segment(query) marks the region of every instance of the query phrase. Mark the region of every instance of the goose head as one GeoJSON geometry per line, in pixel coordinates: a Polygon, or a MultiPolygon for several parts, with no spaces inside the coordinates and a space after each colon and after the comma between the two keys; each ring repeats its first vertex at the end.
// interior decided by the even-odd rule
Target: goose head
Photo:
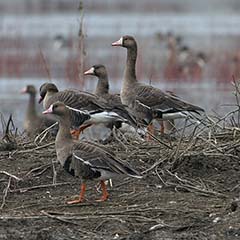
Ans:
{"type": "Polygon", "coordinates": [[[26,93],[31,95],[35,95],[36,93],[36,88],[32,85],[28,85],[20,91],[22,92],[20,93],[25,94],[26,93]]]}
{"type": "Polygon", "coordinates": [[[127,35],[126,35],[122,37],[117,41],[112,43],[112,46],[119,46],[127,48],[132,48],[136,47],[136,39],[135,41],[134,37],[127,35]]]}
{"type": "Polygon", "coordinates": [[[43,114],[52,114],[58,117],[63,118],[69,114],[69,111],[65,104],[59,101],[55,102],[55,103],[50,105],[50,106],[47,110],[43,111],[43,114]]]}
{"type": "Polygon", "coordinates": [[[40,94],[39,103],[41,103],[45,97],[48,91],[49,92],[58,92],[58,89],[55,84],[51,83],[45,83],[43,84],[42,84],[39,90],[40,94]]]}
{"type": "Polygon", "coordinates": [[[98,64],[99,65],[94,65],[88,70],[84,72],[84,75],[91,75],[99,77],[102,76],[106,75],[106,69],[104,65],[98,64]]]}

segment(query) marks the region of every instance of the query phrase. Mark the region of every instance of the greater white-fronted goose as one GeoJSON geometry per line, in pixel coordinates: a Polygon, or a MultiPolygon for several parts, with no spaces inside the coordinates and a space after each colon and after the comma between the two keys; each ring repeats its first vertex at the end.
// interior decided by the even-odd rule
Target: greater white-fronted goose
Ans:
{"type": "Polygon", "coordinates": [[[121,101],[120,94],[110,94],[109,91],[109,85],[108,74],[105,66],[100,64],[99,65],[95,65],[93,66],[88,70],[84,72],[84,75],[92,75],[98,77],[98,82],[94,93],[98,96],[99,96],[105,99],[109,102],[116,105],[120,105],[122,104],[121,101]]]}
{"type": "Polygon", "coordinates": [[[113,94],[109,93],[109,85],[108,74],[105,66],[100,64],[99,65],[95,65],[93,66],[88,70],[84,72],[84,75],[92,75],[98,77],[98,82],[94,94],[106,100],[109,105],[113,108],[116,107],[114,108],[118,109],[122,111],[117,113],[121,115],[121,116],[128,120],[131,125],[135,127],[137,125],[136,120],[133,113],[130,114],[126,108],[128,106],[123,105],[121,101],[120,94],[113,94]]]}
{"type": "MultiPolygon", "coordinates": [[[[153,118],[158,119],[166,120],[180,118],[185,118],[188,112],[193,112],[197,113],[200,111],[205,111],[200,107],[196,106],[186,102],[176,97],[170,95],[164,92],[159,89],[152,86],[143,84],[138,82],[136,76],[136,72],[135,68],[137,56],[137,44],[135,40],[132,36],[123,36],[117,41],[111,44],[114,46],[119,46],[127,48],[127,59],[124,74],[124,78],[121,90],[121,99],[123,104],[130,106],[134,106],[137,100],[141,105],[151,109],[154,113],[153,118]],[[166,110],[166,114],[163,114],[166,110]]],[[[152,127],[150,124],[148,129],[152,132],[152,127]]],[[[138,113],[141,115],[141,112],[138,113]]]]}
{"type": "MultiPolygon", "coordinates": [[[[115,112],[118,116],[115,122],[113,118],[109,123],[109,126],[111,129],[112,125],[121,126],[121,122],[119,116],[123,119],[125,119],[131,124],[135,124],[133,116],[132,118],[125,108],[121,105],[114,104],[110,103],[103,98],[90,93],[84,91],[68,89],[63,91],[59,91],[55,84],[51,83],[44,83],[40,88],[40,98],[39,102],[43,101],[44,110],[46,109],[52,104],[57,101],[61,101],[68,106],[80,110],[86,110],[90,112],[97,112],[101,111],[106,112],[115,112]]],[[[110,120],[109,116],[105,115],[101,117],[106,116],[108,121],[110,120]]],[[[76,135],[80,134],[77,130],[76,135]]],[[[86,125],[87,128],[91,125],[86,125]]],[[[81,128],[82,131],[84,128],[81,128]]]]}
{"type": "Polygon", "coordinates": [[[41,85],[39,92],[40,92],[40,96],[39,103],[43,101],[43,105],[44,109],[48,109],[50,105],[57,101],[60,101],[73,108],[78,109],[91,111],[92,110],[97,110],[100,108],[104,109],[104,103],[100,103],[99,99],[94,95],[84,91],[69,89],[63,91],[59,91],[56,85],[52,83],[45,83],[41,85]]]}
{"type": "Polygon", "coordinates": [[[86,188],[86,180],[96,180],[100,181],[102,189],[103,194],[99,201],[106,201],[109,195],[105,185],[104,180],[121,176],[129,176],[137,178],[141,178],[140,174],[134,169],[115,157],[114,154],[102,147],[92,143],[88,142],[82,142],[74,141],[70,133],[71,122],[69,109],[61,102],[57,102],[49,106],[47,110],[42,113],[47,114],[53,114],[58,119],[59,123],[59,130],[55,142],[56,151],[57,155],[57,159],[64,168],[70,174],[75,177],[80,177],[82,181],[80,194],[78,199],[68,202],[68,204],[78,203],[83,201],[86,188]]]}
{"type": "Polygon", "coordinates": [[[39,133],[41,132],[48,127],[49,127],[55,123],[56,121],[46,116],[40,115],[37,114],[36,107],[36,102],[35,104],[36,98],[36,90],[34,86],[32,85],[28,85],[20,91],[22,92],[20,93],[29,94],[29,99],[26,113],[24,123],[24,129],[30,137],[34,137],[35,136],[39,133]]]}

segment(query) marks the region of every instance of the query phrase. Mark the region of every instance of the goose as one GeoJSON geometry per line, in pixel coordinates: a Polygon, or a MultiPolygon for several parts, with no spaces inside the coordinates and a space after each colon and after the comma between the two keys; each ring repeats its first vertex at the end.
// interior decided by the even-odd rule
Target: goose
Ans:
{"type": "MultiPolygon", "coordinates": [[[[123,82],[120,95],[122,103],[130,107],[131,108],[135,106],[137,101],[139,105],[146,109],[151,109],[154,114],[153,114],[152,118],[155,119],[168,120],[180,118],[186,118],[190,112],[199,113],[205,111],[201,107],[194,105],[182,100],[178,97],[172,96],[155,87],[138,82],[135,68],[137,56],[137,43],[133,37],[127,35],[122,37],[117,41],[112,43],[112,46],[119,46],[123,47],[127,49],[127,59],[124,72],[123,82]]],[[[148,131],[153,134],[153,130],[152,121],[148,121],[148,131]]],[[[139,116],[141,116],[144,111],[139,111],[139,116]]]]}
{"type": "Polygon", "coordinates": [[[56,121],[46,116],[41,115],[37,114],[36,106],[35,101],[36,103],[36,88],[32,85],[28,85],[22,89],[21,92],[23,94],[29,94],[29,99],[27,109],[23,126],[28,136],[33,137],[40,133],[45,129],[49,127],[55,123],[56,121]]]}
{"type": "Polygon", "coordinates": [[[134,112],[128,111],[130,110],[126,107],[128,106],[123,105],[121,101],[120,94],[113,94],[109,93],[109,83],[107,70],[105,66],[100,64],[96,65],[94,65],[88,70],[84,72],[84,75],[90,75],[98,77],[98,81],[94,94],[104,99],[108,102],[108,104],[114,107],[114,106],[119,108],[122,109],[122,116],[129,121],[130,125],[136,128],[137,126],[136,118],[134,116],[134,112]]]}
{"type": "Polygon", "coordinates": [[[50,114],[56,117],[59,123],[59,130],[56,137],[55,144],[57,159],[66,171],[74,177],[80,177],[82,180],[79,198],[68,202],[68,204],[83,203],[86,189],[86,182],[89,180],[95,180],[100,181],[102,192],[102,197],[98,201],[105,201],[108,199],[109,195],[104,181],[111,178],[115,178],[127,176],[137,178],[143,178],[140,174],[130,166],[119,159],[105,147],[100,146],[95,143],[73,140],[70,131],[71,124],[70,111],[64,103],[58,102],[53,103],[55,104],[51,104],[49,108],[42,113],[45,114],[50,114]]]}
{"type": "Polygon", "coordinates": [[[120,95],[118,94],[110,94],[109,91],[109,83],[107,70],[105,66],[100,64],[96,65],[94,65],[88,70],[84,72],[84,75],[92,75],[98,77],[98,81],[94,94],[105,99],[113,104],[118,105],[122,105],[120,95]]]}
{"type": "MultiPolygon", "coordinates": [[[[124,122],[129,120],[125,118],[129,115],[126,110],[121,108],[117,106],[114,106],[110,104],[105,100],[93,94],[84,91],[69,89],[63,91],[59,91],[56,85],[52,83],[44,83],[40,88],[40,96],[39,103],[43,102],[44,109],[47,109],[52,104],[57,101],[61,101],[62,102],[73,109],[82,110],[88,111],[91,114],[96,113],[100,113],[94,116],[99,116],[95,120],[94,124],[98,124],[103,122],[103,121],[107,122],[111,127],[113,124],[120,125],[122,121],[124,122]],[[106,116],[105,120],[102,119],[106,116]],[[108,116],[111,115],[111,118],[108,116]]],[[[81,131],[93,124],[85,124],[78,129],[73,131],[73,135],[78,138],[81,131]]]]}

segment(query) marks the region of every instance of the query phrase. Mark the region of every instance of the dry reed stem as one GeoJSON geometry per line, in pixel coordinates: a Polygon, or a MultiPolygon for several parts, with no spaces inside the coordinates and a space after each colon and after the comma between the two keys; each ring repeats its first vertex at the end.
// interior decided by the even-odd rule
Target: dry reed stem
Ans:
{"type": "Polygon", "coordinates": [[[41,59],[42,59],[43,65],[46,71],[47,75],[48,78],[51,83],[52,81],[51,74],[49,65],[48,64],[42,50],[40,46],[39,47],[39,51],[41,59]]]}

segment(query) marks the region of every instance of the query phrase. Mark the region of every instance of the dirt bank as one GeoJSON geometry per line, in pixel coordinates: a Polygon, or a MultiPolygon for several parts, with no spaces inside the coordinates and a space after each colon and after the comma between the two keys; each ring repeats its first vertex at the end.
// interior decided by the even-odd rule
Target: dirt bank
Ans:
{"type": "Polygon", "coordinates": [[[49,141],[37,146],[25,139],[21,138],[17,139],[17,150],[0,152],[0,194],[1,213],[0,220],[0,239],[39,239],[47,239],[51,240],[60,239],[122,239],[134,240],[147,239],[175,239],[179,240],[202,239],[218,240],[223,239],[240,239],[240,213],[238,200],[240,188],[239,180],[240,164],[239,158],[240,144],[236,134],[229,132],[226,138],[219,137],[214,141],[207,139],[195,138],[191,140],[186,138],[171,141],[164,139],[169,148],[157,141],[149,143],[124,139],[120,142],[116,141],[106,146],[113,149],[120,158],[129,162],[145,176],[139,180],[127,178],[119,181],[113,181],[113,187],[108,186],[110,194],[109,201],[102,203],[97,203],[93,201],[101,195],[94,183],[89,183],[86,203],[68,206],[66,201],[79,193],[80,181],[71,177],[56,164],[54,164],[57,171],[56,184],[52,184],[54,180],[52,161],[56,159],[54,147],[49,141]]]}

